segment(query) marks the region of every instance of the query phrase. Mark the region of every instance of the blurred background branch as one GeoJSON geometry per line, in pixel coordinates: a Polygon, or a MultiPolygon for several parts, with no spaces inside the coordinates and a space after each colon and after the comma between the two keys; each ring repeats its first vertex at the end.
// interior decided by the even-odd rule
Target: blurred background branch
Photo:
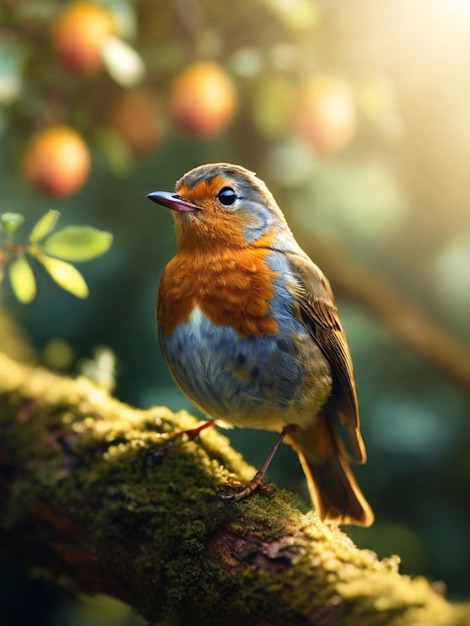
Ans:
{"type": "Polygon", "coordinates": [[[460,387],[467,395],[470,391],[470,351],[450,333],[433,322],[430,318],[404,298],[388,284],[385,278],[379,276],[377,270],[370,269],[330,241],[310,238],[309,246],[306,251],[311,250],[311,255],[328,275],[336,293],[357,303],[382,322],[390,333],[432,366],[452,383],[460,387]]]}

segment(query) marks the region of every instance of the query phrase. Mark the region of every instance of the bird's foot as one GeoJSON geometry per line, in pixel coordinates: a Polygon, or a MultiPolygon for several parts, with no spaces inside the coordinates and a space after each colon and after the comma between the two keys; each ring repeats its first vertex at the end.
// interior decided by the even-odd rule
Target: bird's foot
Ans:
{"type": "Polygon", "coordinates": [[[235,481],[224,484],[231,488],[241,489],[236,493],[228,495],[221,494],[218,496],[221,501],[232,504],[252,495],[256,490],[268,495],[272,494],[273,486],[263,483],[264,471],[260,470],[255,475],[252,480],[245,484],[235,481]]]}
{"type": "Polygon", "coordinates": [[[273,489],[273,488],[263,482],[264,476],[272,460],[284,438],[295,427],[291,425],[287,425],[283,429],[273,447],[269,453],[261,468],[249,482],[237,493],[229,495],[220,495],[219,498],[223,501],[231,504],[241,500],[249,496],[257,490],[263,490],[263,492],[271,494],[273,489]]]}

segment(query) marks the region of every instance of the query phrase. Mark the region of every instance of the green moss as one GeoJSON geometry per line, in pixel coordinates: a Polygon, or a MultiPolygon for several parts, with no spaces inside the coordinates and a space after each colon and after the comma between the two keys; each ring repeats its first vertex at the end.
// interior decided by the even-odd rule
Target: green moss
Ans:
{"type": "Polygon", "coordinates": [[[213,428],[194,441],[176,440],[168,454],[155,463],[155,456],[173,431],[194,427],[197,422],[186,413],[173,414],[164,407],[139,412],[119,403],[85,379],[74,381],[17,365],[0,354],[0,464],[8,469],[0,475],[12,475],[8,488],[0,490],[2,527],[12,533],[17,523],[21,526],[37,505],[45,506],[56,524],[73,522],[69,542],[86,545],[90,560],[125,584],[136,607],[149,619],[159,623],[182,624],[190,614],[192,626],[260,624],[260,614],[265,624],[340,624],[346,626],[436,626],[468,624],[469,609],[448,604],[427,581],[400,576],[396,558],[379,562],[373,553],[359,549],[336,527],[323,525],[313,513],[301,514],[296,497],[282,490],[265,490],[231,507],[217,500],[217,494],[228,491],[227,481],[250,479],[255,473],[213,428]]]}

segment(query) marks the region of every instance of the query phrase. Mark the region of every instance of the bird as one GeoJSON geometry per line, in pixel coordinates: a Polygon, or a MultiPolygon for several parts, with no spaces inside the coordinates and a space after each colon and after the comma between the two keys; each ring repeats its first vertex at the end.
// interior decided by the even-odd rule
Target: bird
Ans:
{"type": "Polygon", "coordinates": [[[192,431],[193,436],[215,423],[278,432],[279,437],[259,472],[242,490],[224,498],[236,502],[261,487],[266,469],[283,441],[291,445],[298,454],[317,516],[325,522],[371,526],[374,515],[351,470],[349,462],[365,463],[366,451],[360,429],[357,394],[350,352],[328,279],[298,244],[280,208],[265,183],[252,172],[242,166],[225,163],[209,163],[191,169],[177,181],[174,192],[158,191],[147,194],[150,200],[173,211],[176,237],[176,253],[163,270],[158,289],[156,313],[160,347],[174,381],[195,406],[208,416],[208,421],[192,431]]]}

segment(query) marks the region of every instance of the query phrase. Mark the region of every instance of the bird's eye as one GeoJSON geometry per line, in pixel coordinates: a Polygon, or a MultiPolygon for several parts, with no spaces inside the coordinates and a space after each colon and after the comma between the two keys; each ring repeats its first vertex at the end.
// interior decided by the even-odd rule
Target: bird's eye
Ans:
{"type": "Polygon", "coordinates": [[[217,195],[217,199],[225,206],[229,206],[233,204],[237,198],[237,196],[235,192],[232,188],[228,187],[224,187],[217,195]]]}

